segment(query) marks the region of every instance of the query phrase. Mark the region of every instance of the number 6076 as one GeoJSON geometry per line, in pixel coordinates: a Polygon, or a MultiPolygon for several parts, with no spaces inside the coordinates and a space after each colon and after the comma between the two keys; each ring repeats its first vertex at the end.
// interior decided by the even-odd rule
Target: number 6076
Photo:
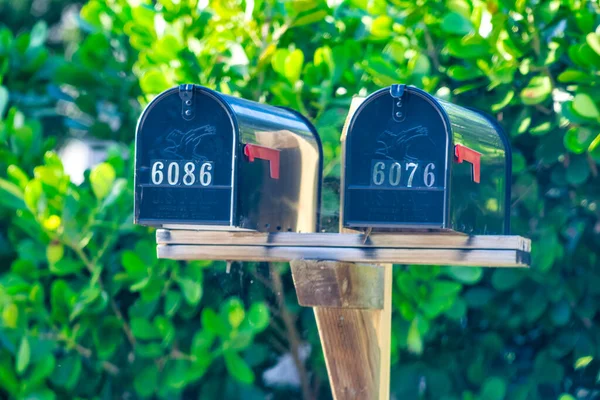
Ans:
{"type": "Polygon", "coordinates": [[[404,187],[433,187],[436,181],[435,172],[436,167],[434,163],[407,162],[403,163],[395,161],[380,161],[374,160],[372,163],[371,186],[404,187]]]}

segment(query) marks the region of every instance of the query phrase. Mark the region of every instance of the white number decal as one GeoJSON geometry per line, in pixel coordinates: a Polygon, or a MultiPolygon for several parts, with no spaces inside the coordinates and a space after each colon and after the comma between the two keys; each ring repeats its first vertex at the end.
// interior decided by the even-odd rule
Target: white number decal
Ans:
{"type": "Polygon", "coordinates": [[[152,168],[151,176],[152,178],[152,183],[156,185],[160,185],[161,184],[163,180],[163,176],[162,169],[164,168],[164,164],[162,162],[158,161],[156,162],[155,162],[152,168]]]}
{"type": "Polygon", "coordinates": [[[385,166],[384,162],[378,162],[374,165],[373,176],[373,181],[375,185],[382,185],[384,181],[385,177],[383,170],[384,170],[385,166]]]}
{"type": "Polygon", "coordinates": [[[408,172],[408,169],[412,167],[413,169],[408,179],[407,187],[412,187],[413,178],[416,171],[418,167],[418,164],[414,163],[409,163],[406,165],[406,169],[408,172]]]}
{"type": "Polygon", "coordinates": [[[408,188],[428,187],[429,188],[435,186],[436,177],[434,172],[436,165],[431,162],[426,165],[423,172],[423,179],[421,182],[420,173],[415,182],[415,175],[420,166],[420,162],[411,162],[405,163],[392,160],[381,161],[373,160],[373,168],[371,185],[378,186],[384,185],[392,187],[404,186],[408,188]],[[403,168],[408,174],[408,178],[404,181],[402,172],[403,168]]]}
{"type": "Polygon", "coordinates": [[[178,183],[179,177],[179,167],[178,163],[172,161],[169,165],[167,173],[168,175],[168,181],[169,185],[175,185],[178,183]]]}
{"type": "Polygon", "coordinates": [[[195,170],[195,164],[192,162],[187,162],[184,166],[184,170],[185,174],[183,178],[183,182],[185,186],[190,186],[194,184],[196,179],[194,174],[193,173],[195,170]]]}
{"type": "Polygon", "coordinates": [[[209,171],[212,171],[213,167],[210,163],[207,162],[202,164],[202,166],[200,170],[200,184],[203,186],[209,186],[212,180],[212,173],[209,171]]]}
{"type": "Polygon", "coordinates": [[[433,172],[430,172],[435,169],[435,165],[433,163],[429,163],[426,167],[424,171],[424,182],[427,187],[431,187],[434,185],[435,181],[435,176],[433,172]]]}
{"type": "Polygon", "coordinates": [[[400,163],[396,162],[394,162],[391,167],[390,170],[389,177],[389,181],[392,186],[396,186],[400,183],[401,175],[401,167],[400,163]]]}

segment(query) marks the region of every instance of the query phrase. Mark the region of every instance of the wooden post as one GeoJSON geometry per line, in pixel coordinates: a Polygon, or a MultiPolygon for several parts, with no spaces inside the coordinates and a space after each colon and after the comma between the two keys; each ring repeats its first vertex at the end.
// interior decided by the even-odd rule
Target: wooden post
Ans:
{"type": "Polygon", "coordinates": [[[392,263],[379,266],[328,261],[309,261],[301,260],[290,263],[300,305],[313,307],[325,358],[328,374],[333,396],[337,400],[356,399],[375,400],[389,399],[391,311],[392,263]]]}
{"type": "MultiPolygon", "coordinates": [[[[349,264],[336,262],[292,261],[292,272],[300,304],[313,306],[334,400],[356,399],[373,400],[389,400],[390,365],[392,274],[392,264],[374,265],[349,264]],[[305,284],[307,274],[303,274],[302,270],[310,270],[310,277],[305,284]],[[302,291],[305,286],[309,289],[307,294],[302,291]],[[331,297],[319,295],[319,293],[328,293],[331,297]],[[377,272],[373,278],[374,267],[377,272]]],[[[345,142],[350,120],[365,98],[354,98],[347,116],[341,137],[342,147],[342,174],[341,187],[344,188],[344,176],[345,142]]],[[[340,215],[340,221],[343,221],[344,203],[342,188],[340,215]]],[[[345,228],[340,224],[340,233],[351,233],[345,228]]]]}

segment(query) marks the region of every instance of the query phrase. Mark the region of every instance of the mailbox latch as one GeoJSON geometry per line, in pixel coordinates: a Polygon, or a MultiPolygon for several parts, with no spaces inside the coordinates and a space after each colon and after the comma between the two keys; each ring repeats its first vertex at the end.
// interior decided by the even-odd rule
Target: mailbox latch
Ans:
{"type": "Polygon", "coordinates": [[[390,86],[390,95],[394,98],[393,112],[392,116],[395,121],[400,122],[404,121],[406,117],[406,113],[403,107],[403,93],[404,95],[406,85],[402,84],[395,84],[390,86]]]}
{"type": "Polygon", "coordinates": [[[188,121],[194,118],[194,84],[183,84],[179,86],[179,96],[182,101],[182,118],[188,121]]]}

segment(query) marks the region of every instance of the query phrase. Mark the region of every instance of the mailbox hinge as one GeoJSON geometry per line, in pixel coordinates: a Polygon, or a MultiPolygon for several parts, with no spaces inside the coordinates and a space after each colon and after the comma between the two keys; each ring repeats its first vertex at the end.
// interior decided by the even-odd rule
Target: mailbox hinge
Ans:
{"type": "Polygon", "coordinates": [[[392,116],[395,121],[400,122],[404,121],[406,117],[406,113],[403,109],[403,97],[405,90],[406,85],[402,84],[394,84],[390,86],[390,94],[394,100],[393,111],[392,116]]]}
{"type": "Polygon", "coordinates": [[[182,101],[182,117],[186,120],[192,120],[194,117],[194,84],[183,84],[179,86],[179,96],[182,101]]]}

